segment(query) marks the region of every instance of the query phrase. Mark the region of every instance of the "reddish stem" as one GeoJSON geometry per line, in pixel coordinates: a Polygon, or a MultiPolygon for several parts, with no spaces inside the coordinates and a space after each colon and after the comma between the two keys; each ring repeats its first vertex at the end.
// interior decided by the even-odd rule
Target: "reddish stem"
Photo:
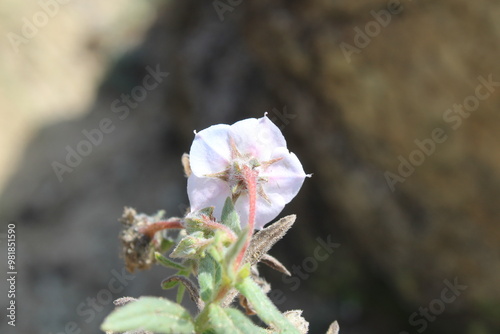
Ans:
{"type": "Polygon", "coordinates": [[[250,243],[251,237],[252,237],[255,224],[256,206],[257,186],[256,188],[257,178],[257,172],[251,169],[247,166],[243,166],[243,174],[244,180],[246,184],[247,189],[249,198],[249,217],[247,225],[248,227],[248,233],[247,238],[244,245],[242,249],[238,255],[235,262],[235,269],[239,268],[244,258],[247,249],[250,243]]]}
{"type": "Polygon", "coordinates": [[[155,222],[151,224],[144,226],[139,229],[139,232],[144,234],[148,236],[152,239],[153,238],[155,233],[162,230],[169,229],[180,229],[185,227],[182,224],[182,219],[178,218],[171,218],[168,220],[155,222]]]}

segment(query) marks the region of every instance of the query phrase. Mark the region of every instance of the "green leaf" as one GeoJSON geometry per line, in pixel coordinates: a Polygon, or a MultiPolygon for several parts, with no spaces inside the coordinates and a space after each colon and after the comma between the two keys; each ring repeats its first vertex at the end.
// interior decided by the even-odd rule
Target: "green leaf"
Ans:
{"type": "Polygon", "coordinates": [[[256,333],[261,333],[265,334],[269,332],[256,325],[246,316],[240,311],[236,309],[232,308],[223,309],[229,317],[233,323],[237,324],[242,332],[251,334],[256,333]]]}
{"type": "Polygon", "coordinates": [[[200,287],[200,296],[203,301],[206,302],[210,301],[212,299],[214,290],[214,285],[213,278],[209,273],[205,272],[199,274],[198,279],[200,287]]]}
{"type": "Polygon", "coordinates": [[[286,318],[277,308],[257,284],[249,277],[248,277],[236,285],[237,290],[244,296],[245,296],[257,313],[260,319],[268,325],[279,330],[280,332],[294,334],[301,334],[286,318]]]}
{"type": "Polygon", "coordinates": [[[166,267],[181,270],[185,270],[186,268],[182,265],[171,260],[167,258],[158,252],[155,252],[155,259],[161,264],[166,267]]]}
{"type": "Polygon", "coordinates": [[[212,299],[215,286],[215,266],[216,264],[211,255],[206,255],[204,258],[200,259],[200,262],[198,270],[199,274],[198,275],[198,283],[200,286],[200,294],[201,298],[205,303],[212,299]]]}
{"type": "Polygon", "coordinates": [[[228,308],[224,309],[218,305],[214,304],[209,304],[209,314],[208,312],[210,327],[218,334],[266,334],[267,332],[262,328],[257,326],[247,317],[243,313],[236,309],[228,308]]]}
{"type": "Polygon", "coordinates": [[[241,228],[239,216],[235,209],[232,201],[230,197],[228,197],[225,202],[222,212],[221,218],[222,224],[226,225],[227,226],[231,229],[237,234],[241,233],[241,228]]]}
{"type": "Polygon", "coordinates": [[[175,258],[197,258],[200,256],[204,256],[205,250],[214,240],[211,238],[208,239],[204,237],[204,233],[200,231],[197,231],[183,238],[174,249],[170,255],[170,257],[175,258]]]}
{"type": "Polygon", "coordinates": [[[208,302],[214,297],[213,294],[216,288],[220,285],[221,275],[221,266],[209,255],[207,255],[199,261],[199,271],[198,280],[200,288],[200,295],[203,301],[208,302]]]}
{"type": "Polygon", "coordinates": [[[198,231],[202,231],[209,235],[213,232],[211,229],[207,229],[206,224],[207,219],[213,219],[213,215],[214,207],[208,207],[200,210],[189,213],[185,218],[185,227],[186,231],[190,234],[198,231]]]}
{"type": "Polygon", "coordinates": [[[188,311],[181,306],[165,299],[153,297],[142,297],[137,300],[115,310],[106,318],[101,326],[102,331],[109,331],[122,332],[136,330],[144,330],[164,334],[175,334],[194,333],[194,325],[191,316],[188,311]]]}

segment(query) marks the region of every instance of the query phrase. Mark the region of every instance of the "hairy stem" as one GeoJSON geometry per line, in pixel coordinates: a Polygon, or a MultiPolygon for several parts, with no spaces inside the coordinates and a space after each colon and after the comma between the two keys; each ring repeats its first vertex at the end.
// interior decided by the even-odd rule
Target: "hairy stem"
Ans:
{"type": "Polygon", "coordinates": [[[247,189],[249,198],[249,207],[248,232],[245,243],[237,257],[235,263],[235,269],[238,269],[241,265],[251,240],[255,224],[256,207],[257,185],[256,187],[257,177],[257,172],[253,170],[247,166],[243,166],[243,174],[247,189]]]}
{"type": "Polygon", "coordinates": [[[169,229],[179,229],[184,228],[183,224],[181,223],[183,222],[181,218],[174,217],[167,220],[155,222],[142,227],[139,230],[139,232],[145,235],[146,235],[152,239],[153,238],[155,233],[162,230],[169,229]]]}

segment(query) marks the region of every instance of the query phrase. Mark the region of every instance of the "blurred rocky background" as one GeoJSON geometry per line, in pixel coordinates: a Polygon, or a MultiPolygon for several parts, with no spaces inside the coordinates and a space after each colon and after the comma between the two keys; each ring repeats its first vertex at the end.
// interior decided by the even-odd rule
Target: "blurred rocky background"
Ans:
{"type": "MultiPolygon", "coordinates": [[[[15,329],[1,321],[1,333],[99,333],[99,324],[112,308],[111,300],[126,295],[171,295],[161,290],[158,282],[169,274],[162,267],[132,275],[124,272],[117,235],[121,227],[117,220],[126,205],[151,215],[164,208],[168,215],[181,215],[188,206],[180,156],[189,149],[194,130],[251,117],[261,117],[265,112],[282,129],[292,151],[298,155],[308,173],[315,173],[283,214],[298,213],[298,219],[292,231],[270,252],[295,272],[292,280],[262,268],[274,289],[273,298],[282,310],[302,308],[313,333],[323,333],[331,321],[338,319],[342,334],[385,333],[446,333],[485,334],[500,333],[500,229],[498,225],[500,189],[499,121],[500,95],[500,3],[491,0],[391,1],[228,1],[71,1],[9,2],[1,5],[0,96],[2,127],[0,146],[0,181],[1,263],[6,273],[6,224],[15,223],[17,240],[17,320],[15,329]]],[[[7,304],[6,283],[2,280],[0,293],[3,313],[7,304]]]]}

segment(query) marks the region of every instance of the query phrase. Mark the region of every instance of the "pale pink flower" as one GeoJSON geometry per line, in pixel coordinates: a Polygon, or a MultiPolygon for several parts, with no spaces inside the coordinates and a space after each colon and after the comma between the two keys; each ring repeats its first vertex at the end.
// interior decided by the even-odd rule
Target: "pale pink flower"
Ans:
{"type": "Polygon", "coordinates": [[[284,137],[278,127],[265,116],[259,119],[252,118],[243,120],[231,125],[221,124],[212,126],[195,134],[195,138],[190,150],[190,165],[192,172],[188,180],[188,194],[192,212],[213,205],[214,215],[220,221],[223,206],[227,197],[231,197],[243,226],[248,222],[249,204],[248,193],[241,172],[245,165],[257,172],[257,193],[255,229],[262,229],[264,225],[273,220],[296,195],[301,187],[306,176],[302,166],[296,155],[288,151],[284,137]]]}

